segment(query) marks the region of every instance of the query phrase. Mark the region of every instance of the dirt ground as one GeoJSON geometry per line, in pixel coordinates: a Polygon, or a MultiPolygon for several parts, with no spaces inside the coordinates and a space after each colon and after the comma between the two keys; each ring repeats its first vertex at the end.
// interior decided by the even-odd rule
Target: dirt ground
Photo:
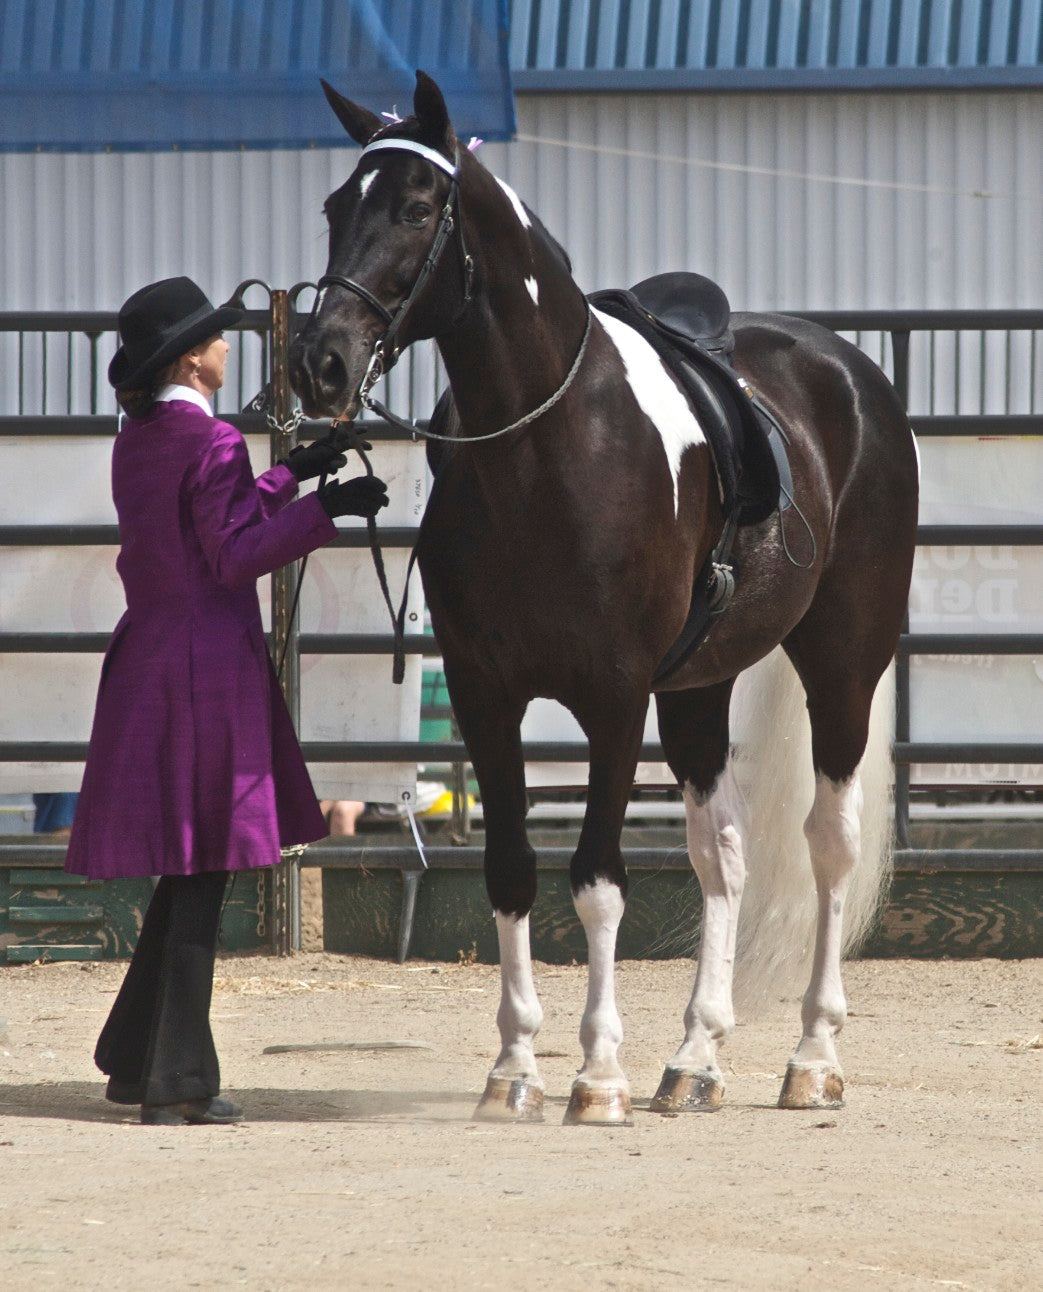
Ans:
{"type": "Polygon", "coordinates": [[[677,1043],[692,974],[687,961],[622,963],[618,994],[627,1032],[624,1056],[637,1102],[633,1129],[564,1128],[559,1122],[578,1061],[577,1032],[585,985],[584,969],[536,966],[546,1019],[539,1046],[549,1105],[544,1125],[505,1127],[473,1124],[469,1118],[496,1049],[497,970],[477,965],[396,964],[318,953],[283,959],[228,957],[219,962],[213,1016],[226,1090],[246,1106],[248,1121],[229,1128],[145,1128],[129,1110],[106,1104],[90,1057],[95,1037],[123,973],[122,964],[11,966],[0,973],[0,1167],[0,1285],[9,1292],[60,1288],[443,1289],[792,1289],[1043,1289],[1043,962],[859,962],[846,968],[851,1015],[842,1043],[849,1102],[838,1112],[781,1112],[772,1108],[787,1055],[797,1036],[798,1001],[775,1001],[762,1018],[741,1023],[726,1050],[727,1104],[717,1115],[655,1116],[646,1110],[663,1065],[677,1043]],[[265,1053],[279,1045],[320,1047],[265,1053]]]}

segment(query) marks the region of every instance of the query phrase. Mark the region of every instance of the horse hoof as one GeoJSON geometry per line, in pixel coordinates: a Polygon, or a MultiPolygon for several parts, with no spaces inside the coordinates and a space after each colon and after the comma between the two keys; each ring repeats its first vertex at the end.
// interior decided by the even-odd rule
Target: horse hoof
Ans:
{"type": "Polygon", "coordinates": [[[827,1067],[806,1067],[789,1064],[787,1069],[778,1103],[778,1108],[795,1110],[821,1108],[837,1108],[843,1106],[844,1083],[841,1074],[835,1069],[827,1067]]]}
{"type": "Polygon", "coordinates": [[[623,1087],[595,1087],[584,1084],[574,1084],[563,1120],[564,1125],[612,1125],[633,1126],[633,1121],[629,1092],[623,1087]]]}
{"type": "Polygon", "coordinates": [[[661,1113],[696,1112],[716,1112],[723,1102],[724,1086],[722,1082],[706,1073],[688,1073],[667,1068],[664,1073],[656,1093],[649,1104],[650,1111],[661,1113]]]}
{"type": "Polygon", "coordinates": [[[543,1122],[543,1088],[524,1078],[510,1078],[490,1076],[482,1097],[473,1115],[474,1121],[501,1122],[543,1122]]]}

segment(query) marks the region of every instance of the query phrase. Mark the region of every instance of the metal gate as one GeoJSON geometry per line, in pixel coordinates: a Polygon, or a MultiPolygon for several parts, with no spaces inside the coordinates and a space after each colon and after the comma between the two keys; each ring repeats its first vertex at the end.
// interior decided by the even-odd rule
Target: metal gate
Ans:
{"type": "MultiPolygon", "coordinates": [[[[909,408],[924,462],[925,497],[909,621],[898,655],[896,870],[899,875],[1043,874],[1043,837],[1037,832],[1028,847],[912,847],[910,812],[913,799],[1019,795],[1017,809],[1042,826],[1043,760],[1036,681],[1043,687],[1043,311],[804,313],[852,338],[886,369],[909,408]],[[945,695],[960,696],[946,715],[945,695]],[[976,685],[984,702],[972,704],[976,685]]],[[[65,447],[115,432],[103,370],[115,343],[113,314],[0,315],[0,444],[12,479],[13,452],[32,445],[65,447]]],[[[284,360],[302,284],[287,292],[268,289],[269,310],[251,310],[243,320],[233,358],[230,402],[247,412],[219,413],[252,437],[266,437],[272,460],[325,428],[295,419],[284,360]],[[264,410],[251,397],[266,389],[264,410]]],[[[438,766],[455,789],[451,844],[426,848],[427,866],[471,871],[480,866],[480,849],[471,846],[466,793],[466,753],[458,740],[420,740],[419,721],[412,733],[392,739],[302,739],[311,766],[438,766]]],[[[277,654],[287,647],[286,692],[294,715],[300,715],[302,658],[368,657],[379,661],[389,685],[392,641],[373,581],[368,589],[376,607],[364,631],[299,630],[288,622],[296,572],[287,569],[272,579],[271,640],[277,654]]],[[[329,843],[309,850],[304,862],[330,870],[395,870],[403,881],[396,952],[407,954],[423,864],[414,844],[403,835],[387,845],[329,843]]],[[[99,656],[109,633],[75,626],[63,631],[12,623],[0,602],[0,661],[34,658],[55,679],[79,656],[99,656]]],[[[12,523],[0,516],[0,593],[18,555],[42,547],[113,548],[117,538],[113,524],[69,524],[59,516],[12,523]]],[[[0,769],[33,765],[74,770],[86,748],[81,740],[13,738],[7,721],[0,720],[0,769]]],[[[294,863],[289,863],[257,901],[265,910],[263,942],[283,953],[298,945],[294,863]]],[[[398,411],[421,419],[437,394],[440,372],[430,351],[403,360],[388,394],[398,411]]],[[[525,742],[526,762],[576,765],[575,781],[585,782],[586,747],[579,738],[545,738],[537,721],[525,742]]],[[[0,844],[0,871],[61,873],[62,848],[19,841],[0,844]]],[[[424,501],[420,474],[414,471],[411,513],[380,529],[384,548],[403,555],[412,546],[424,501]]],[[[687,861],[674,846],[628,849],[628,864],[635,870],[687,869],[687,861]]],[[[419,687],[420,660],[437,661],[437,648],[423,627],[418,590],[406,648],[419,687]]],[[[391,446],[408,447],[408,436],[382,423],[366,423],[366,434],[378,442],[377,461],[391,446]]],[[[540,848],[541,867],[567,866],[570,846],[540,848]]],[[[336,546],[361,549],[367,540],[362,530],[341,533],[336,546]]],[[[655,739],[642,746],[642,761],[662,761],[655,739]]],[[[31,473],[30,489],[54,477],[46,466],[31,473]]]]}

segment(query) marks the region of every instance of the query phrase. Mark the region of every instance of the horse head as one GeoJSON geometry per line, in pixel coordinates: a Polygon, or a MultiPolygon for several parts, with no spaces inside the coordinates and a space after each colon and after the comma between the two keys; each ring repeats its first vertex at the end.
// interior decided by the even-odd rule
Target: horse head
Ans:
{"type": "Polygon", "coordinates": [[[348,134],[363,147],[362,157],[348,181],[328,197],[324,209],[329,226],[329,257],[311,315],[291,347],[291,380],[308,415],[349,419],[357,413],[363,395],[410,342],[435,335],[441,325],[458,314],[469,295],[471,265],[455,203],[460,164],[471,155],[459,148],[440,89],[431,78],[417,71],[413,117],[388,122],[347,99],[323,81],[326,97],[348,134]]]}

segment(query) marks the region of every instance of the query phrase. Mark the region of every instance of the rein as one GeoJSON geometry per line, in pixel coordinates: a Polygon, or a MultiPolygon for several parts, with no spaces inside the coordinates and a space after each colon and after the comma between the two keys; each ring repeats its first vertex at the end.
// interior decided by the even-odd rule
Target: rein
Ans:
{"type": "Polygon", "coordinates": [[[387,421],[424,439],[457,444],[469,444],[492,440],[530,424],[547,412],[565,395],[577,375],[586,351],[591,330],[592,314],[588,304],[586,311],[585,329],[575,360],[561,384],[553,394],[539,406],[514,422],[493,432],[477,436],[447,436],[424,430],[414,423],[391,412],[384,404],[370,396],[367,391],[361,398],[364,405],[387,421]]]}

